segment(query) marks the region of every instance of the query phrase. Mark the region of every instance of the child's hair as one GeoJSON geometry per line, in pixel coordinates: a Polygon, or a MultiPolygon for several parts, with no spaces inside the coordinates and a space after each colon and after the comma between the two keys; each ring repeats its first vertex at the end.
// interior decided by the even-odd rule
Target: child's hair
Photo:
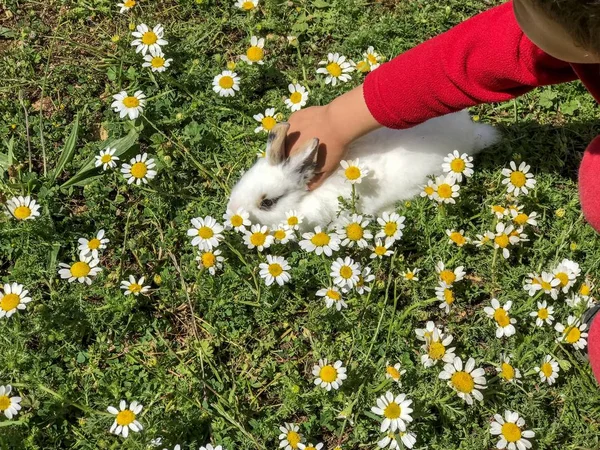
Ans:
{"type": "Polygon", "coordinates": [[[600,0],[534,0],[534,2],[540,9],[565,28],[578,45],[591,52],[600,55],[600,0]]]}

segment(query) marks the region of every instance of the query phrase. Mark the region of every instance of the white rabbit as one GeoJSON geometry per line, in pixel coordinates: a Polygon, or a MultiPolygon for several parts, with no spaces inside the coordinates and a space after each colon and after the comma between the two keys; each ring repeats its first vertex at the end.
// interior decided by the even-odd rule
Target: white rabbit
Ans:
{"type": "MultiPolygon", "coordinates": [[[[359,158],[361,163],[369,170],[369,174],[356,187],[358,198],[357,208],[359,212],[374,215],[393,208],[396,202],[409,199],[418,194],[428,175],[439,175],[442,171],[443,159],[454,150],[472,155],[478,151],[497,142],[501,136],[492,126],[473,123],[466,110],[432,119],[411,129],[399,130],[380,128],[351,143],[345,159],[352,160],[359,158]]],[[[289,124],[280,122],[269,133],[265,158],[260,158],[241,178],[231,192],[228,209],[235,212],[240,206],[248,211],[252,222],[272,227],[286,220],[286,212],[294,210],[305,217],[300,229],[306,230],[318,225],[326,226],[335,219],[340,208],[338,197],[351,199],[351,186],[342,174],[336,172],[326,179],[321,186],[312,191],[307,191],[307,184],[314,176],[319,140],[311,139],[289,157],[285,156],[285,139],[289,124]]]]}

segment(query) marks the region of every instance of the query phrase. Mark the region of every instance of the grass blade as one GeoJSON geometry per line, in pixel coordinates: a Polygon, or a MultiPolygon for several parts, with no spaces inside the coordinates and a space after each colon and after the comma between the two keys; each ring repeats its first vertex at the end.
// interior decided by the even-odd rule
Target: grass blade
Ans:
{"type": "Polygon", "coordinates": [[[78,113],[73,123],[70,134],[66,141],[56,166],[51,175],[52,182],[54,182],[58,176],[64,169],[67,164],[71,161],[74,155],[75,151],[79,128],[79,113],[78,113]]]}

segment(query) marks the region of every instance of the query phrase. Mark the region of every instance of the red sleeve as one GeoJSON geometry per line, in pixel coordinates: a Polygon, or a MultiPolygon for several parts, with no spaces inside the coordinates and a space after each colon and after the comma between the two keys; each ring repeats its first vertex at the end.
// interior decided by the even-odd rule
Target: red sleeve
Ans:
{"type": "Polygon", "coordinates": [[[364,97],[370,112],[379,123],[389,128],[409,128],[429,119],[482,103],[505,101],[521,95],[538,86],[555,84],[573,80],[577,78],[569,63],[553,58],[534,45],[519,28],[511,1],[480,14],[404,53],[370,73],[364,83],[364,97]]]}

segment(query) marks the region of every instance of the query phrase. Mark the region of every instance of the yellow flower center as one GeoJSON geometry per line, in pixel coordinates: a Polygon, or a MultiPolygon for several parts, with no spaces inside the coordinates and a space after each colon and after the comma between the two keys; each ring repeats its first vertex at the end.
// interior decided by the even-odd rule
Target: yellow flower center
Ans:
{"type": "Polygon", "coordinates": [[[243,225],[243,217],[239,215],[233,215],[230,219],[231,225],[232,225],[237,228],[243,225]]]}
{"type": "Polygon", "coordinates": [[[537,314],[540,319],[544,320],[548,319],[549,315],[548,309],[546,308],[540,308],[537,314]]]}
{"type": "Polygon", "coordinates": [[[355,166],[349,166],[349,167],[345,169],[345,175],[348,180],[355,180],[360,178],[361,174],[361,172],[359,168],[355,166]]]}
{"type": "Polygon", "coordinates": [[[360,60],[356,65],[356,69],[360,72],[367,72],[370,70],[370,66],[368,61],[364,60],[360,60]]]}
{"type": "Polygon", "coordinates": [[[266,239],[266,235],[264,233],[260,232],[256,232],[251,234],[250,239],[251,244],[255,246],[261,246],[265,243],[266,239]]]}
{"type": "Polygon", "coordinates": [[[112,160],[112,156],[110,154],[106,154],[101,157],[101,161],[103,164],[107,164],[111,162],[112,160]]]}
{"type": "Polygon", "coordinates": [[[386,369],[386,372],[392,379],[396,380],[400,379],[401,376],[400,373],[396,368],[392,366],[388,366],[386,369]]]}
{"type": "Polygon", "coordinates": [[[6,312],[10,311],[16,308],[20,303],[20,296],[16,294],[12,293],[4,295],[0,301],[0,309],[1,309],[6,312]]]}
{"type": "Polygon", "coordinates": [[[587,284],[582,284],[579,290],[580,295],[585,296],[589,296],[591,290],[590,286],[586,285],[587,284]]]}
{"type": "Polygon", "coordinates": [[[142,288],[142,287],[140,284],[136,283],[131,283],[128,288],[129,291],[133,293],[137,293],[141,292],[142,288]]]}
{"type": "Polygon", "coordinates": [[[139,99],[133,96],[128,96],[123,99],[123,105],[128,108],[135,108],[139,106],[140,104],[139,99]]]}
{"type": "Polygon", "coordinates": [[[92,250],[97,250],[101,245],[101,241],[95,237],[88,242],[88,248],[92,250]]]}
{"type": "Polygon", "coordinates": [[[453,303],[455,300],[455,298],[452,290],[447,288],[445,288],[444,291],[444,296],[445,302],[449,305],[453,304],[453,303]]]}
{"type": "Polygon", "coordinates": [[[205,239],[209,239],[213,237],[214,233],[212,229],[211,228],[206,226],[203,226],[198,229],[198,234],[201,238],[205,239]]]}
{"type": "Polygon", "coordinates": [[[291,102],[295,104],[300,103],[302,100],[302,95],[300,92],[296,91],[297,92],[292,93],[289,99],[290,99],[291,102]]]}
{"type": "Polygon", "coordinates": [[[339,301],[341,298],[341,294],[337,291],[330,289],[328,289],[326,296],[335,301],[339,301]]]}
{"type": "Polygon", "coordinates": [[[8,396],[0,396],[0,411],[3,411],[7,409],[11,406],[11,402],[8,396]]]}
{"type": "Polygon", "coordinates": [[[312,446],[306,446],[305,445],[304,450],[316,450],[316,448],[312,446]]]}
{"type": "Polygon", "coordinates": [[[414,279],[415,275],[413,272],[408,272],[404,275],[405,279],[410,280],[414,279]]]}
{"type": "Polygon", "coordinates": [[[299,222],[299,220],[297,216],[290,216],[287,220],[288,225],[293,226],[297,225],[299,222]]]}
{"type": "Polygon", "coordinates": [[[379,256],[383,256],[386,254],[387,250],[385,246],[376,246],[374,250],[375,254],[379,256]]]}
{"type": "Polygon", "coordinates": [[[578,342],[581,336],[581,331],[576,327],[568,327],[565,331],[564,333],[566,342],[572,344],[578,342]]]}
{"type": "Polygon", "coordinates": [[[330,240],[330,236],[324,232],[320,232],[316,234],[310,239],[312,244],[319,247],[329,244],[330,240]]]}
{"type": "Polygon", "coordinates": [[[506,248],[509,244],[510,243],[508,235],[504,233],[494,238],[494,242],[501,248],[506,248]]]}
{"type": "Polygon", "coordinates": [[[345,265],[340,268],[340,275],[342,278],[349,279],[353,276],[353,271],[351,267],[345,265]]]}
{"type": "Polygon", "coordinates": [[[227,75],[223,76],[219,79],[219,86],[224,89],[230,89],[234,86],[234,81],[233,77],[227,75]]]}
{"type": "Polygon", "coordinates": [[[569,283],[569,277],[566,273],[562,272],[558,272],[560,273],[555,274],[555,278],[559,279],[560,283],[560,285],[564,287],[565,286],[569,283]]]}
{"type": "Polygon", "coordinates": [[[19,220],[23,220],[28,218],[31,214],[31,210],[29,207],[25,206],[19,206],[14,210],[13,215],[19,220]]]}
{"type": "Polygon", "coordinates": [[[323,381],[327,383],[331,383],[335,381],[337,378],[337,371],[333,366],[329,365],[325,365],[320,369],[319,376],[323,381]]]}
{"type": "Polygon", "coordinates": [[[506,210],[504,207],[496,205],[492,206],[492,211],[495,213],[504,214],[506,210]]]}
{"type": "Polygon", "coordinates": [[[244,1],[242,5],[242,9],[246,10],[250,10],[254,8],[254,3],[251,1],[244,1]]]}
{"type": "Polygon", "coordinates": [[[160,68],[164,66],[165,62],[165,59],[162,57],[158,56],[154,56],[151,61],[151,63],[152,67],[156,68],[160,68]]]}
{"type": "Polygon", "coordinates": [[[246,54],[247,58],[252,62],[257,62],[263,59],[264,53],[263,49],[257,46],[252,46],[247,50],[246,54]]]}
{"type": "Polygon", "coordinates": [[[126,409],[127,410],[120,411],[117,415],[116,420],[117,424],[121,426],[125,426],[129,425],[134,422],[136,417],[134,413],[130,410],[126,409]]]}
{"type": "Polygon", "coordinates": [[[394,402],[391,402],[385,407],[384,412],[384,416],[388,419],[396,419],[400,417],[401,415],[401,410],[402,412],[400,405],[394,402]]]}
{"type": "Polygon", "coordinates": [[[501,375],[505,380],[509,381],[513,379],[515,375],[515,371],[513,367],[509,364],[505,362],[504,361],[501,365],[501,375]]]}
{"type": "Polygon", "coordinates": [[[446,350],[445,346],[439,341],[434,341],[429,345],[428,352],[429,357],[434,360],[439,360],[445,356],[446,350]]]}
{"type": "Polygon", "coordinates": [[[143,44],[148,45],[152,45],[156,43],[158,39],[157,35],[152,31],[146,31],[142,36],[141,40],[143,44]]]}
{"type": "Polygon", "coordinates": [[[550,282],[542,280],[541,281],[540,283],[542,290],[547,291],[548,291],[552,290],[552,286],[550,282]]]}
{"type": "Polygon", "coordinates": [[[474,381],[473,377],[469,374],[463,371],[458,371],[453,374],[451,378],[451,382],[458,391],[464,393],[471,393],[474,389],[474,381]]]}
{"type": "Polygon", "coordinates": [[[131,8],[135,6],[136,2],[136,0],[125,0],[123,3],[124,7],[129,8],[131,8]]]}
{"type": "Polygon", "coordinates": [[[360,224],[356,223],[352,223],[346,226],[346,234],[349,239],[355,241],[362,239],[363,235],[363,229],[360,224]]]}
{"type": "Polygon", "coordinates": [[[87,276],[90,272],[91,268],[90,267],[86,262],[81,261],[73,264],[70,269],[72,276],[78,278],[87,276]]]}
{"type": "Polygon", "coordinates": [[[526,177],[524,173],[520,171],[515,171],[511,173],[510,178],[511,184],[516,187],[523,187],[526,183],[526,177]]]}
{"type": "Polygon", "coordinates": [[[143,162],[137,162],[131,167],[130,172],[131,174],[134,178],[139,179],[143,178],[147,173],[148,171],[146,164],[143,162]]]}
{"type": "Polygon", "coordinates": [[[529,219],[528,215],[524,213],[521,213],[516,216],[515,216],[513,220],[516,224],[520,225],[524,225],[528,220],[529,219]]]}
{"type": "Polygon", "coordinates": [[[261,120],[262,126],[266,131],[270,131],[275,125],[277,123],[275,119],[273,117],[267,116],[261,120]]]}
{"type": "Polygon", "coordinates": [[[282,266],[278,263],[273,263],[268,266],[268,270],[270,274],[274,277],[277,277],[282,274],[283,270],[282,266]]]}
{"type": "Polygon", "coordinates": [[[519,427],[515,424],[510,422],[507,422],[502,425],[501,430],[503,437],[509,442],[517,442],[521,437],[521,431],[519,427]]]}
{"type": "Polygon", "coordinates": [[[452,188],[453,187],[446,183],[439,185],[437,191],[439,196],[444,199],[451,198],[453,193],[452,188]]]}
{"type": "Polygon", "coordinates": [[[459,246],[463,246],[466,242],[466,239],[461,233],[457,232],[452,232],[449,237],[453,242],[459,246]]]}
{"type": "Polygon", "coordinates": [[[454,158],[450,164],[450,166],[451,170],[456,173],[461,173],[465,170],[466,166],[466,164],[464,160],[460,158],[454,158]]]}
{"type": "Polygon", "coordinates": [[[549,362],[544,362],[540,368],[540,370],[546,377],[550,377],[553,373],[553,369],[552,366],[549,362]]]}
{"type": "Polygon", "coordinates": [[[274,238],[280,241],[286,238],[286,234],[285,230],[281,229],[279,229],[274,232],[274,238]]]}
{"type": "Polygon", "coordinates": [[[301,440],[300,436],[297,432],[293,431],[289,431],[287,435],[287,439],[288,443],[293,449],[298,448],[298,444],[299,444],[301,440]]]}
{"type": "Polygon", "coordinates": [[[444,270],[443,270],[439,273],[440,279],[446,283],[446,284],[451,285],[456,280],[456,276],[454,272],[450,270],[446,269],[444,270]]]}
{"type": "Polygon", "coordinates": [[[494,318],[498,325],[503,328],[510,324],[510,319],[506,311],[502,308],[499,308],[495,310],[494,314],[494,318]]]}
{"type": "Polygon", "coordinates": [[[326,70],[328,71],[330,75],[337,78],[338,77],[342,74],[342,69],[340,65],[338,63],[332,62],[326,66],[326,70]]]}
{"type": "Polygon", "coordinates": [[[203,266],[207,268],[213,267],[215,265],[216,259],[215,255],[211,252],[207,252],[203,253],[201,258],[203,266]]]}
{"type": "Polygon", "coordinates": [[[387,222],[383,228],[383,230],[386,236],[391,237],[395,235],[397,231],[398,227],[396,222],[387,222]]]}
{"type": "Polygon", "coordinates": [[[363,276],[361,275],[359,275],[358,278],[358,280],[356,284],[357,287],[361,287],[365,285],[365,281],[363,276]]]}
{"type": "Polygon", "coordinates": [[[368,61],[372,64],[377,64],[377,57],[374,55],[370,53],[368,53],[367,56],[368,61]]]}
{"type": "Polygon", "coordinates": [[[429,186],[425,186],[424,191],[428,196],[432,196],[435,191],[433,187],[429,186]]]}

